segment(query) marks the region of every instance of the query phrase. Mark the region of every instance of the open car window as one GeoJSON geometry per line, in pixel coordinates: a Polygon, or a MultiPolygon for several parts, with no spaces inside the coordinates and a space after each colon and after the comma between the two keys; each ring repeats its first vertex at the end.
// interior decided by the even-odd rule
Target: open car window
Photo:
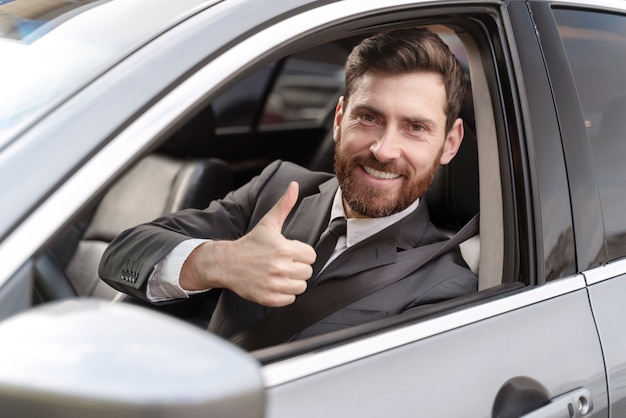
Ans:
{"type": "MultiPolygon", "coordinates": [[[[49,277],[70,277],[69,286],[54,286],[76,296],[93,296],[107,300],[129,300],[99,280],[97,273],[99,258],[107,244],[124,229],[185,207],[203,208],[212,200],[245,183],[268,163],[276,159],[290,160],[309,168],[332,171],[333,145],[330,122],[343,87],[343,62],[357,41],[372,32],[364,32],[306,48],[261,64],[256,70],[247,73],[205,104],[152,154],[145,156],[95,202],[80,220],[46,251],[37,264],[40,284],[44,291],[38,292],[37,299],[43,301],[56,297],[45,292],[53,286],[43,283],[49,277]],[[186,170],[202,170],[202,195],[187,200],[169,196],[166,205],[160,204],[161,193],[174,193],[177,189],[176,182],[185,177],[177,171],[183,159],[186,170]],[[134,203],[132,216],[125,215],[123,202],[133,198],[134,182],[157,192],[143,201],[134,203]],[[175,184],[166,191],[159,192],[164,184],[175,184]]],[[[440,23],[427,26],[439,34],[465,68],[468,90],[461,116],[465,123],[465,138],[461,149],[451,164],[441,168],[427,196],[432,222],[451,236],[480,211],[489,222],[481,222],[481,233],[461,245],[462,253],[470,268],[479,276],[480,290],[498,288],[493,294],[499,294],[502,283],[516,282],[504,273],[515,268],[504,266],[503,211],[497,135],[495,129],[495,114],[489,94],[475,92],[489,92],[485,55],[476,39],[467,34],[459,35],[455,26],[440,23]],[[491,238],[487,242],[483,237],[483,233],[491,238]]],[[[213,305],[178,309],[175,305],[158,309],[205,327],[213,305]]],[[[395,325],[395,319],[365,328],[365,333],[395,325]]],[[[361,331],[352,330],[339,338],[355,335],[361,331]]],[[[449,305],[462,306],[462,300],[449,305]]]]}

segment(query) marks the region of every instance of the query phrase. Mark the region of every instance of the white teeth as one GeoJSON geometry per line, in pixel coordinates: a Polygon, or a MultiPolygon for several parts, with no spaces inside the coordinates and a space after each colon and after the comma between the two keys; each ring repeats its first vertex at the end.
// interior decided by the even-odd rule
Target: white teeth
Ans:
{"type": "Polygon", "coordinates": [[[384,172],[376,170],[370,167],[364,166],[364,170],[371,176],[382,179],[394,179],[400,177],[400,175],[398,174],[384,172]]]}

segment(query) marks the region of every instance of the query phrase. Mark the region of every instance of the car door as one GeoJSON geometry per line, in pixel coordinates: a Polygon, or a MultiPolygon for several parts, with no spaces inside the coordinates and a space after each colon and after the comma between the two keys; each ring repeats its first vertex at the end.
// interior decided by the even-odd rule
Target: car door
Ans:
{"type": "MultiPolygon", "coordinates": [[[[499,150],[508,156],[499,162],[502,195],[504,259],[499,279],[505,289],[499,293],[492,287],[479,293],[475,300],[436,315],[407,314],[404,320],[391,321],[347,334],[333,336],[284,356],[277,349],[255,353],[264,366],[263,374],[268,390],[268,417],[308,416],[418,416],[441,417],[464,416],[518,416],[533,412],[537,416],[609,416],[603,357],[584,276],[577,272],[567,174],[551,90],[529,5],[524,2],[508,2],[506,8],[482,4],[487,10],[445,3],[454,11],[455,22],[469,33],[482,60],[489,57],[481,81],[480,66],[469,58],[471,78],[480,154],[481,135],[489,135],[483,111],[492,114],[499,150]],[[510,282],[523,282],[524,288],[515,288],[510,282]]],[[[417,5],[402,7],[404,19],[430,17],[429,22],[451,23],[444,17],[451,9],[431,7],[422,9],[417,5]]],[[[483,199],[497,199],[492,189],[485,191],[481,182],[481,211],[486,210],[483,199]]],[[[481,250],[497,253],[488,244],[481,231],[481,250]]],[[[478,275],[489,275],[489,264],[482,264],[478,275]]],[[[329,8],[336,17],[346,3],[329,8]]],[[[375,23],[390,22],[381,16],[375,23]]],[[[481,171],[494,167],[480,165],[481,171]]]]}

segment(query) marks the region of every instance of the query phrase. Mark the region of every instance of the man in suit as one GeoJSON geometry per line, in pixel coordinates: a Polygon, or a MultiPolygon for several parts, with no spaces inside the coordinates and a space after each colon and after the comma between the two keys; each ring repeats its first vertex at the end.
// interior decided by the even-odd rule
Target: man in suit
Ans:
{"type": "MultiPolygon", "coordinates": [[[[447,239],[430,222],[423,197],[439,165],[451,162],[463,139],[463,121],[458,118],[464,93],[464,75],[461,66],[438,36],[424,29],[402,29],[376,35],[361,42],[351,53],[346,64],[346,88],[336,107],[334,127],[336,177],[325,173],[313,172],[287,162],[276,161],[247,184],[203,210],[185,210],[123,232],[108,248],[101,261],[99,274],[110,285],[124,292],[152,302],[201,298],[213,289],[222,289],[220,299],[210,321],[209,330],[227,338],[253,325],[269,312],[292,304],[298,296],[326,280],[340,280],[362,271],[395,262],[398,252],[447,239]],[[322,260],[322,270],[313,277],[313,265],[317,257],[313,247],[334,218],[347,218],[347,233],[340,237],[329,260],[322,260]]],[[[467,268],[457,248],[430,262],[408,277],[363,298],[292,335],[289,339],[304,338],[393,315],[424,304],[434,303],[476,291],[478,278],[467,268]]]]}

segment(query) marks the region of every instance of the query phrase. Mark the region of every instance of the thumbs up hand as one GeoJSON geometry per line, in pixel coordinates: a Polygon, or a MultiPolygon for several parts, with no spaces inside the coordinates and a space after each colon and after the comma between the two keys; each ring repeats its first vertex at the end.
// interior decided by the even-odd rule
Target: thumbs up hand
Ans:
{"type": "Polygon", "coordinates": [[[181,271],[180,286],[188,290],[197,290],[211,288],[227,288],[246,299],[266,306],[275,307],[285,306],[294,302],[297,295],[304,293],[307,286],[305,281],[311,277],[313,263],[316,257],[315,250],[309,245],[298,241],[286,239],[281,233],[283,224],[296,203],[299,191],[297,183],[292,182],[282,197],[274,206],[248,234],[235,241],[208,241],[194,250],[185,262],[181,271]]]}

